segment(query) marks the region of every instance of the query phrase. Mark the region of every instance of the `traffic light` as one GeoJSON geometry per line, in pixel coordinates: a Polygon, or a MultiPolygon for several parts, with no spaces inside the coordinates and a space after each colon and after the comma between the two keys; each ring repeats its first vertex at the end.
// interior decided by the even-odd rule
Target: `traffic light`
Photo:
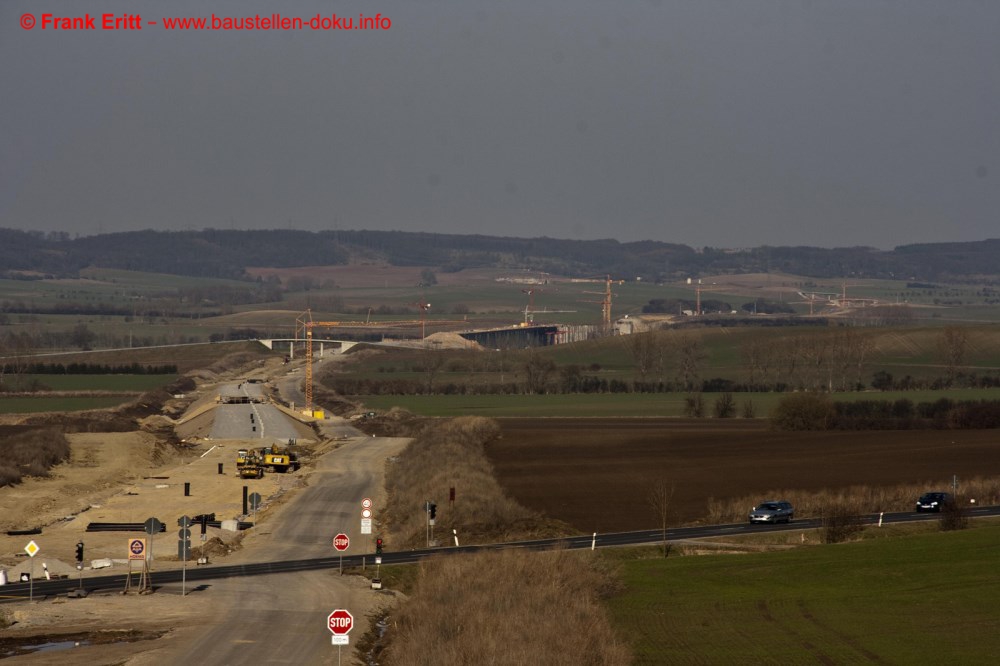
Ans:
{"type": "Polygon", "coordinates": [[[76,544],[76,554],[75,556],[77,563],[82,563],[84,558],[84,543],[81,541],[76,544]]]}
{"type": "Polygon", "coordinates": [[[383,539],[379,536],[376,540],[376,554],[382,554],[383,550],[383,539]]]}
{"type": "Polygon", "coordinates": [[[431,520],[435,520],[436,516],[436,512],[437,506],[434,502],[429,505],[429,510],[430,518],[431,520]]]}

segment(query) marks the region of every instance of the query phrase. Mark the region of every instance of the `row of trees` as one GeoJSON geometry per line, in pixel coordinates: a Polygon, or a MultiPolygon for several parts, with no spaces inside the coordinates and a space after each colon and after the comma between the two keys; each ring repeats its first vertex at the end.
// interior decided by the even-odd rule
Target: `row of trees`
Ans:
{"type": "Polygon", "coordinates": [[[1000,428],[1000,400],[954,400],[943,398],[936,401],[916,403],[905,399],[893,401],[833,401],[826,393],[804,392],[791,395],[783,399],[770,414],[773,427],[784,430],[841,430],[956,429],[987,429],[1000,428]]]}

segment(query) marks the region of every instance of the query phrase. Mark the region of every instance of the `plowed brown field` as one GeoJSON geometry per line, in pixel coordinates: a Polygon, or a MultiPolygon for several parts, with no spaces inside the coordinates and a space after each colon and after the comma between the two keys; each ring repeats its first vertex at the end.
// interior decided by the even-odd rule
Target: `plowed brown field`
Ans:
{"type": "Polygon", "coordinates": [[[524,505],[565,521],[584,532],[605,532],[656,528],[657,520],[647,501],[651,486],[661,480],[675,486],[674,507],[677,522],[695,521],[705,517],[709,498],[720,500],[756,495],[762,496],[790,490],[817,491],[863,485],[925,484],[931,487],[946,488],[953,476],[964,477],[1000,475],[1000,431],[943,431],[779,432],[769,430],[766,421],[731,420],[510,418],[500,420],[503,436],[487,448],[499,480],[509,494],[524,505]]]}

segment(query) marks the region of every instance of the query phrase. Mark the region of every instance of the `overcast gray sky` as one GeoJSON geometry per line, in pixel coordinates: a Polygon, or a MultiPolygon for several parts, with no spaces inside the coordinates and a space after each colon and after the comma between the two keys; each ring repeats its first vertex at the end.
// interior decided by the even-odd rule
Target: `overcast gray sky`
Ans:
{"type": "Polygon", "coordinates": [[[128,0],[0,0],[0,227],[94,233],[141,229],[374,229],[587,239],[652,240],[722,247],[770,245],[876,246],[998,237],[1000,201],[1000,2],[989,0],[492,0],[128,0]],[[378,31],[165,31],[163,17],[270,15],[277,12],[289,17],[387,15],[392,27],[378,31]],[[99,30],[71,32],[42,29],[43,15],[82,16],[89,12],[99,30]],[[143,30],[102,31],[100,14],[141,14],[143,30]],[[31,31],[21,27],[26,12],[37,20],[31,31]]]}

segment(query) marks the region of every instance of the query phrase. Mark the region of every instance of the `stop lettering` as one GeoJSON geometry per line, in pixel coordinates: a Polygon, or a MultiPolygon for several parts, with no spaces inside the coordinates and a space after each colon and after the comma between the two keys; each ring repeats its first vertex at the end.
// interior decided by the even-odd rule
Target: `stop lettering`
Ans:
{"type": "Polygon", "coordinates": [[[345,635],[349,633],[353,627],[353,616],[349,611],[342,609],[337,609],[328,616],[328,627],[332,634],[337,635],[345,635]]]}

